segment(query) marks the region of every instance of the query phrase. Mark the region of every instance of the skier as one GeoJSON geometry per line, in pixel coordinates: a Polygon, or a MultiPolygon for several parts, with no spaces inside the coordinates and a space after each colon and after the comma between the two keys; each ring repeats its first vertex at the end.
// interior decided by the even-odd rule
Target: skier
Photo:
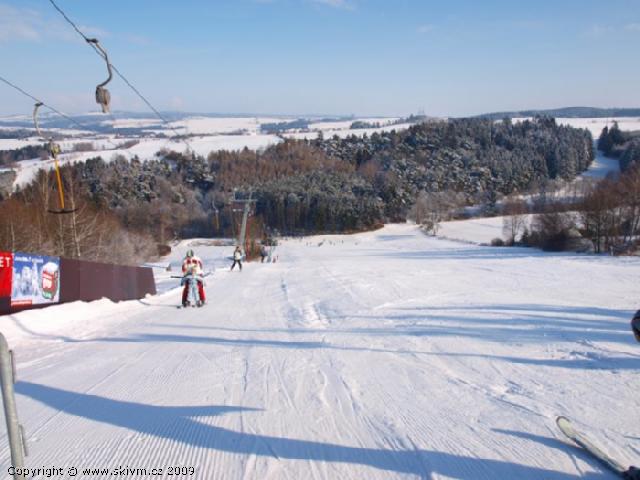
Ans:
{"type": "Polygon", "coordinates": [[[263,242],[260,249],[261,263],[264,263],[265,259],[268,255],[267,247],[263,242]]]}
{"type": "MultiPolygon", "coordinates": [[[[634,466],[630,466],[627,470],[619,472],[624,480],[640,480],[640,468],[634,466]]],[[[635,337],[638,342],[640,342],[640,309],[635,314],[631,321],[631,327],[635,337]]]]}
{"type": "Polygon", "coordinates": [[[626,480],[640,480],[640,470],[636,467],[631,466],[629,469],[622,473],[623,478],[626,480]]]}
{"type": "MultiPolygon", "coordinates": [[[[640,468],[630,466],[626,471],[622,472],[622,477],[626,480],[640,480],[640,468]]],[[[631,321],[631,327],[635,337],[638,342],[640,342],[640,309],[635,314],[631,321]]]]}
{"type": "Polygon", "coordinates": [[[580,432],[575,429],[569,419],[563,416],[556,417],[556,423],[565,436],[566,436],[604,465],[610,470],[618,474],[625,480],[640,480],[640,469],[634,466],[626,468],[618,461],[608,456],[603,452],[586,437],[580,432]]]}
{"type": "Polygon", "coordinates": [[[239,266],[239,270],[242,271],[242,253],[240,247],[241,246],[236,246],[235,250],[233,254],[233,263],[231,267],[232,272],[236,264],[240,265],[239,266]]]}
{"type": "MultiPolygon", "coordinates": [[[[195,255],[193,250],[189,249],[187,252],[182,265],[182,271],[183,275],[192,274],[197,280],[198,291],[201,303],[204,304],[206,301],[204,289],[203,272],[203,268],[201,259],[195,255]]],[[[183,281],[184,286],[182,298],[182,305],[186,307],[189,290],[188,282],[183,281]]]]}

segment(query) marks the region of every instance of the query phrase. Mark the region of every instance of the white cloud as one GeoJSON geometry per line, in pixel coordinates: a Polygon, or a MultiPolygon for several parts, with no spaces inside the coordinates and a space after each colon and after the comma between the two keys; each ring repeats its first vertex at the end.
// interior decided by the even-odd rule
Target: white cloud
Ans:
{"type": "Polygon", "coordinates": [[[8,5],[0,4],[0,42],[6,42],[16,40],[20,40],[37,41],[41,39],[44,22],[39,14],[32,10],[14,8],[8,5]]]}
{"type": "MultiPolygon", "coordinates": [[[[325,6],[338,9],[351,10],[355,10],[356,6],[356,0],[297,0],[303,3],[308,3],[325,6]]],[[[260,4],[271,4],[282,3],[278,0],[253,0],[253,2],[260,4]]]]}
{"type": "Polygon", "coordinates": [[[596,24],[591,27],[586,33],[587,36],[593,38],[600,38],[604,36],[612,31],[612,28],[610,27],[596,24]]]}
{"type": "Polygon", "coordinates": [[[314,3],[326,5],[335,8],[349,9],[353,9],[354,5],[350,1],[346,0],[312,0],[314,3]]]}
{"type": "Polygon", "coordinates": [[[612,34],[618,33],[622,31],[633,32],[640,32],[640,23],[636,22],[634,23],[629,23],[625,25],[615,25],[617,26],[595,24],[590,27],[584,34],[588,37],[598,39],[606,36],[612,34]]]}
{"type": "MultiPolygon", "coordinates": [[[[43,16],[40,11],[24,8],[16,8],[0,2],[0,43],[6,43],[18,41],[39,42],[45,39],[55,39],[69,42],[82,40],[69,25],[60,18],[43,16]]],[[[109,32],[97,27],[85,25],[79,25],[80,30],[90,37],[106,38],[110,36],[109,32]]]]}
{"type": "Polygon", "coordinates": [[[417,32],[421,34],[425,34],[433,32],[436,28],[435,25],[429,24],[426,24],[422,25],[417,28],[417,32]]]}
{"type": "Polygon", "coordinates": [[[105,38],[110,36],[109,32],[106,31],[98,27],[94,27],[85,25],[79,25],[78,27],[83,33],[89,37],[96,37],[100,39],[105,38]]]}

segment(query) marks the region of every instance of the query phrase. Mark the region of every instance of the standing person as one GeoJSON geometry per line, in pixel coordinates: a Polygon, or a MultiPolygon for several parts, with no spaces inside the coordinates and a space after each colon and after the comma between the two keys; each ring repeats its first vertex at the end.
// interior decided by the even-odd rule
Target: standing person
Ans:
{"type": "MultiPolygon", "coordinates": [[[[184,276],[191,274],[196,278],[199,295],[201,304],[204,304],[206,300],[204,291],[203,268],[201,259],[195,255],[194,251],[190,248],[187,252],[182,265],[182,272],[184,276]]],[[[188,295],[188,283],[185,280],[182,297],[182,302],[183,306],[186,306],[188,295]]]]}
{"type": "MultiPolygon", "coordinates": [[[[638,342],[640,342],[640,309],[635,314],[631,322],[631,327],[635,337],[638,342]]],[[[627,480],[640,480],[640,469],[631,465],[627,471],[623,472],[623,478],[627,480]]]]}
{"type": "Polygon", "coordinates": [[[239,270],[242,271],[242,252],[240,248],[240,246],[236,246],[235,250],[233,254],[233,263],[231,267],[232,272],[236,264],[240,265],[239,266],[239,270]]]}
{"type": "Polygon", "coordinates": [[[261,259],[261,263],[264,263],[265,259],[266,258],[268,254],[267,250],[267,246],[263,243],[261,244],[260,253],[261,259]]]}

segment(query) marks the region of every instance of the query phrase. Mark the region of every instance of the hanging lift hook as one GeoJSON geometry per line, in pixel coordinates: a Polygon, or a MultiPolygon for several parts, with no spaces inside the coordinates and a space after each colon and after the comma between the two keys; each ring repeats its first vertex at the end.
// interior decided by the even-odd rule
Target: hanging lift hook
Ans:
{"type": "Polygon", "coordinates": [[[37,132],[39,137],[48,142],[47,147],[50,154],[55,160],[60,151],[61,151],[59,145],[54,142],[52,137],[47,138],[42,132],[39,125],[38,117],[38,113],[39,109],[44,104],[41,102],[37,102],[34,106],[33,117],[35,128],[37,132]]]}
{"type": "Polygon", "coordinates": [[[76,209],[65,209],[64,190],[59,166],[58,157],[61,151],[60,146],[54,142],[53,137],[46,138],[40,128],[38,120],[38,114],[39,108],[44,105],[42,102],[38,102],[34,105],[33,116],[34,124],[39,137],[49,142],[47,146],[49,154],[53,157],[56,175],[58,189],[59,203],[59,210],[47,210],[51,213],[58,214],[64,214],[73,213],[76,209]]]}
{"type": "Polygon", "coordinates": [[[113,79],[112,67],[109,61],[108,55],[97,39],[94,38],[85,40],[96,47],[99,51],[106,63],[108,72],[108,78],[97,86],[95,94],[96,102],[101,105],[102,111],[104,113],[110,113],[110,106],[111,96],[109,91],[104,87],[113,79]]]}
{"type": "Polygon", "coordinates": [[[38,109],[44,104],[41,102],[37,102],[34,106],[33,114],[33,118],[35,126],[36,132],[37,132],[39,137],[44,138],[44,136],[41,131],[39,127],[38,116],[37,117],[38,111],[38,109]]]}

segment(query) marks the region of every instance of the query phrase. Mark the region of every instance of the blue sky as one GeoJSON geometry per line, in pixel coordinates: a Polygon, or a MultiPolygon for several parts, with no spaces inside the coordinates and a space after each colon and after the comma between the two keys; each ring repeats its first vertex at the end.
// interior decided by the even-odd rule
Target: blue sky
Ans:
{"type": "MultiPolygon", "coordinates": [[[[160,109],[199,112],[242,113],[400,115],[423,111],[430,115],[457,116],[504,110],[584,105],[640,107],[640,0],[179,0],[55,0],[89,35],[97,36],[109,52],[113,63],[160,109]]],[[[104,63],[64,21],[47,0],[0,0],[0,74],[59,109],[72,113],[98,110],[93,101],[94,86],[107,77],[104,63]]],[[[145,111],[145,106],[116,78],[110,85],[113,110],[145,111]]],[[[29,113],[32,102],[0,83],[0,114],[29,113]]]]}

